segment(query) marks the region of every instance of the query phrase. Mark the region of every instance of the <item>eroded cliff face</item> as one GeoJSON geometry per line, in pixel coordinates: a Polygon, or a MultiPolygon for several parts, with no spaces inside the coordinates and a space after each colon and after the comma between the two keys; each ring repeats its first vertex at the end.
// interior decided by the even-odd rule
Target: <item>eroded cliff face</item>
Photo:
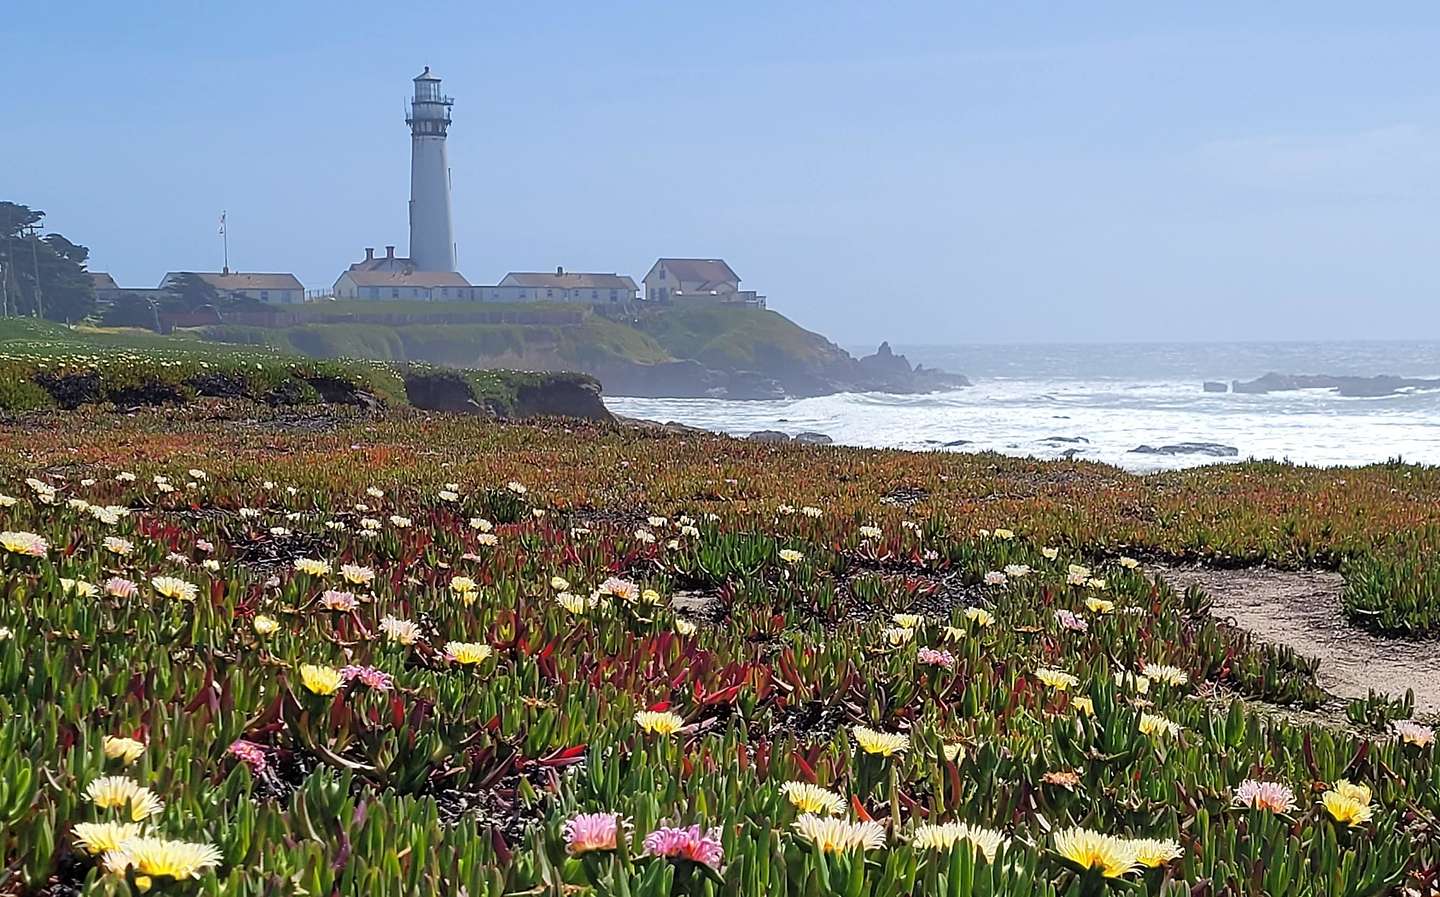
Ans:
{"type": "Polygon", "coordinates": [[[422,410],[488,415],[500,419],[516,420],[538,417],[564,417],[596,421],[613,422],[615,418],[602,402],[600,382],[586,374],[564,373],[489,371],[479,373],[417,367],[404,373],[406,399],[411,405],[422,410]]]}

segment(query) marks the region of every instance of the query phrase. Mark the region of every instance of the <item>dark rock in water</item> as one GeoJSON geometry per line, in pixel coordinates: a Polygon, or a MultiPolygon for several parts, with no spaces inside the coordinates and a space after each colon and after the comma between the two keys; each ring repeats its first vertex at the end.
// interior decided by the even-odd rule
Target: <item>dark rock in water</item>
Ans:
{"type": "Polygon", "coordinates": [[[1199,442],[1186,442],[1159,446],[1141,445],[1129,451],[1134,454],[1172,455],[1198,454],[1216,457],[1235,457],[1240,454],[1237,448],[1215,443],[1199,442]]]}
{"type": "Polygon", "coordinates": [[[943,443],[943,447],[957,447],[972,444],[972,440],[960,439],[953,440],[943,443]]]}
{"type": "Polygon", "coordinates": [[[616,415],[616,421],[623,426],[641,430],[679,434],[694,435],[708,435],[712,431],[674,421],[663,422],[641,418],[632,418],[616,415]]]}
{"type": "Polygon", "coordinates": [[[1082,437],[1075,437],[1053,436],[1038,440],[1043,443],[1054,444],[1089,444],[1088,438],[1082,437]]]}
{"type": "Polygon", "coordinates": [[[816,432],[802,432],[793,437],[793,442],[815,445],[833,445],[833,440],[829,435],[816,432]]]}
{"type": "Polygon", "coordinates": [[[1068,459],[1072,459],[1083,452],[1083,450],[1078,448],[1070,448],[1065,450],[1061,453],[1061,457],[1068,459]]]}
{"type": "Polygon", "coordinates": [[[874,354],[862,357],[855,363],[859,374],[856,385],[861,390],[898,393],[921,393],[947,390],[971,386],[971,382],[962,375],[953,374],[919,365],[913,367],[905,356],[895,354],[887,342],[882,342],[874,354]]]}
{"type": "Polygon", "coordinates": [[[1415,389],[1419,390],[1440,389],[1440,379],[1423,379],[1381,375],[1371,377],[1324,375],[1284,375],[1272,372],[1250,381],[1232,381],[1233,392],[1244,394],[1264,394],[1272,392],[1308,389],[1330,389],[1345,397],[1382,397],[1396,394],[1404,390],[1415,389]]]}
{"type": "Polygon", "coordinates": [[[1226,393],[1230,390],[1228,384],[1220,381],[1204,381],[1203,386],[1203,391],[1207,393],[1226,393]]]}
{"type": "Polygon", "coordinates": [[[767,430],[752,432],[747,438],[750,441],[769,443],[781,443],[791,441],[791,437],[787,434],[779,431],[767,430]]]}

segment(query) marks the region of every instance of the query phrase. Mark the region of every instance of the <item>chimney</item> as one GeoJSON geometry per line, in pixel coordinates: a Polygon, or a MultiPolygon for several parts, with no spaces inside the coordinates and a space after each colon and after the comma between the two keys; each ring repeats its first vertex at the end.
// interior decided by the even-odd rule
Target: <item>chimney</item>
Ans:
{"type": "Polygon", "coordinates": [[[564,270],[562,266],[557,266],[556,271],[556,276],[564,276],[564,270]]]}
{"type": "Polygon", "coordinates": [[[387,259],[393,259],[395,256],[395,245],[386,245],[386,255],[387,259]]]}
{"type": "Polygon", "coordinates": [[[366,256],[366,261],[373,261],[374,257],[374,248],[368,246],[365,250],[366,256]]]}

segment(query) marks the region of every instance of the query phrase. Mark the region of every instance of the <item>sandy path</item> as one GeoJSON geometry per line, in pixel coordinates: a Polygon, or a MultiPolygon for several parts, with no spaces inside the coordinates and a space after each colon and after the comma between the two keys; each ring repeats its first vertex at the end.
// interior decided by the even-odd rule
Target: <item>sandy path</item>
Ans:
{"type": "Polygon", "coordinates": [[[1317,680],[1328,691],[1343,698],[1365,697],[1370,690],[1399,697],[1409,688],[1414,690],[1417,715],[1432,716],[1440,714],[1440,642],[1399,640],[1381,637],[1349,625],[1341,611],[1343,581],[1339,574],[1319,572],[1287,572],[1263,569],[1233,570],[1161,567],[1152,569],[1180,591],[1196,583],[1214,599],[1212,614],[1273,643],[1285,645],[1306,656],[1321,659],[1317,680]]]}

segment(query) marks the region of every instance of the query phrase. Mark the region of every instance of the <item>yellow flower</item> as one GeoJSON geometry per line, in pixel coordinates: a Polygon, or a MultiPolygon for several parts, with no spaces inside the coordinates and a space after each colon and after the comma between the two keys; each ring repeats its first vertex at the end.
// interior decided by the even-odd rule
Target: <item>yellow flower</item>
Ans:
{"type": "Polygon", "coordinates": [[[1056,560],[1059,555],[1059,549],[1051,547],[1042,548],[1042,555],[1048,560],[1056,560]]]}
{"type": "Polygon", "coordinates": [[[163,811],[163,802],[149,789],[124,776],[107,776],[92,781],[85,792],[87,798],[98,807],[105,809],[125,810],[128,805],[131,821],[138,822],[163,811]]]}
{"type": "Polygon", "coordinates": [[[659,605],[662,601],[662,597],[658,591],[649,588],[642,590],[640,598],[642,603],[654,606],[659,605]]]}
{"type": "Polygon", "coordinates": [[[278,621],[266,615],[256,615],[252,622],[252,625],[255,632],[262,637],[272,635],[280,629],[280,625],[278,621]]]}
{"type": "Polygon", "coordinates": [[[553,590],[559,592],[570,590],[570,585],[569,581],[562,577],[557,575],[550,578],[550,585],[553,590]]]}
{"type": "Polygon", "coordinates": [[[1015,538],[1015,534],[1012,530],[1005,528],[998,528],[993,531],[993,535],[996,539],[1007,540],[1012,540],[1015,538]]]}
{"type": "Polygon", "coordinates": [[[684,724],[683,718],[676,713],[665,711],[640,711],[635,714],[634,721],[647,733],[669,736],[677,732],[684,724]]]}
{"type": "Polygon", "coordinates": [[[1148,694],[1151,682],[1147,677],[1124,671],[1116,671],[1113,676],[1118,689],[1132,688],[1137,694],[1142,695],[1148,694]]]}
{"type": "Polygon", "coordinates": [[[294,569],[302,573],[315,576],[322,576],[331,573],[331,566],[327,561],[319,559],[303,558],[298,558],[293,561],[294,569]]]}
{"type": "Polygon", "coordinates": [[[994,624],[995,618],[991,613],[981,608],[975,607],[966,608],[964,615],[966,620],[982,628],[988,627],[994,624]]]}
{"type": "Polygon", "coordinates": [[[357,585],[370,585],[375,577],[374,571],[369,567],[351,564],[346,564],[341,566],[341,574],[347,582],[357,585]]]}
{"type": "Polygon", "coordinates": [[[803,813],[838,815],[845,813],[846,801],[842,796],[813,784],[795,781],[783,783],[780,789],[793,805],[803,813]]]}
{"type": "Polygon", "coordinates": [[[1144,676],[1168,686],[1176,687],[1188,684],[1188,674],[1178,667],[1153,663],[1144,665],[1142,669],[1144,676]]]}
{"type": "Polygon", "coordinates": [[[1131,839],[1131,845],[1136,849],[1136,861],[1139,865],[1149,868],[1154,868],[1176,859],[1183,855],[1183,851],[1178,842],[1158,839],[1131,839]]]}
{"type": "Polygon", "coordinates": [[[132,763],[140,757],[145,751],[145,743],[128,737],[106,736],[103,741],[103,752],[108,759],[120,759],[126,764],[132,763]]]}
{"type": "Polygon", "coordinates": [[[1335,790],[1325,792],[1322,796],[1322,803],[1328,813],[1337,821],[1353,827],[1358,827],[1369,821],[1373,814],[1372,808],[1366,803],[1341,793],[1335,790]]]}
{"type": "Polygon", "coordinates": [[[1093,613],[1099,614],[1103,615],[1113,613],[1115,606],[1113,602],[1095,596],[1091,596],[1086,598],[1084,603],[1086,608],[1093,613]]]}
{"type": "Polygon", "coordinates": [[[1362,784],[1355,784],[1346,779],[1339,779],[1334,783],[1333,790],[1342,796],[1356,801],[1363,804],[1369,804],[1372,799],[1372,793],[1370,788],[1362,784]]]}
{"type": "Polygon", "coordinates": [[[339,672],[332,667],[321,665],[303,664],[300,670],[303,684],[306,689],[318,695],[330,695],[335,693],[343,683],[343,678],[339,672]]]}
{"type": "Polygon", "coordinates": [[[1077,712],[1087,716],[1094,716],[1095,712],[1093,700],[1089,697],[1083,696],[1078,696],[1071,699],[1071,705],[1075,708],[1077,712]]]}
{"type": "Polygon", "coordinates": [[[60,578],[59,581],[65,594],[85,598],[94,597],[99,591],[98,587],[84,580],[60,578]]]}
{"type": "Polygon", "coordinates": [[[129,868],[135,871],[137,879],[161,876],[176,880],[198,878],[204,869],[218,865],[221,859],[221,853],[212,844],[186,842],[154,837],[137,837],[104,854],[103,863],[108,872],[123,875],[129,868]]]}
{"type": "Polygon", "coordinates": [[[902,613],[893,614],[892,620],[898,628],[915,629],[920,627],[924,621],[924,617],[916,614],[902,613]]]}
{"type": "Polygon", "coordinates": [[[966,632],[963,628],[946,625],[944,632],[945,641],[957,641],[965,637],[966,632]]]}
{"type": "Polygon", "coordinates": [[[1148,736],[1175,736],[1182,728],[1177,724],[1157,714],[1142,713],[1139,722],[1139,731],[1148,736]]]}
{"type": "Polygon", "coordinates": [[[493,650],[489,644],[454,641],[450,641],[445,644],[445,652],[449,655],[458,663],[464,665],[478,665],[487,660],[493,654],[493,650]]]}
{"type": "Polygon", "coordinates": [[[158,576],[151,579],[151,584],[157,593],[167,598],[192,601],[196,598],[198,591],[197,586],[176,577],[158,576]]]}
{"type": "Polygon", "coordinates": [[[679,635],[688,637],[695,635],[698,630],[698,626],[694,623],[683,618],[676,618],[674,625],[676,631],[679,635]]]}
{"type": "Polygon", "coordinates": [[[793,565],[802,561],[804,556],[801,552],[791,549],[782,549],[777,553],[780,560],[788,564],[793,565]]]}
{"type": "Polygon", "coordinates": [[[793,827],[800,836],[809,841],[825,854],[836,854],[882,848],[886,839],[884,827],[873,821],[852,822],[831,816],[821,816],[805,813],[794,822],[793,827]]]}
{"type": "Polygon", "coordinates": [[[472,578],[464,576],[455,576],[450,580],[449,588],[453,593],[461,598],[466,605],[473,603],[477,598],[478,586],[472,578]]]}
{"type": "Polygon", "coordinates": [[[24,556],[37,557],[43,557],[49,551],[49,544],[47,540],[34,533],[23,531],[6,531],[0,533],[0,547],[8,552],[24,556]]]}
{"type": "Polygon", "coordinates": [[[1080,681],[1077,677],[1067,672],[1049,668],[1041,667],[1036,670],[1035,677],[1046,686],[1059,691],[1065,691],[1074,686],[1078,685],[1080,681]]]}
{"type": "Polygon", "coordinates": [[[941,824],[924,824],[916,826],[909,839],[917,849],[947,852],[962,841],[968,842],[983,854],[988,862],[993,861],[998,848],[1005,838],[1001,832],[977,826],[954,822],[941,824]]]}
{"type": "Polygon", "coordinates": [[[908,749],[910,744],[909,736],[902,734],[877,731],[861,725],[855,725],[851,730],[854,738],[861,750],[868,754],[877,755],[888,757],[908,749]]]}
{"type": "Polygon", "coordinates": [[[965,757],[965,748],[964,744],[957,742],[952,743],[945,743],[942,747],[943,757],[950,762],[958,762],[965,757]]]}
{"type": "Polygon", "coordinates": [[[1119,559],[1119,563],[1123,568],[1132,570],[1140,567],[1140,562],[1133,558],[1123,556],[1119,559]]]}
{"type": "Polygon", "coordinates": [[[1138,862],[1138,850],[1132,842],[1083,828],[1071,828],[1055,833],[1054,838],[1055,851],[1063,858],[1084,870],[1098,870],[1105,878],[1118,878],[1135,869],[1138,862]]]}
{"type": "Polygon", "coordinates": [[[890,645],[895,646],[900,646],[905,644],[912,640],[914,636],[914,630],[910,628],[893,627],[882,630],[881,634],[890,645]]]}
{"type": "Polygon", "coordinates": [[[140,835],[142,828],[138,823],[102,822],[98,823],[78,823],[73,826],[72,833],[75,840],[85,852],[91,855],[97,855],[117,848],[140,835]]]}
{"type": "Polygon", "coordinates": [[[590,605],[585,597],[569,592],[562,592],[556,595],[556,601],[560,606],[573,615],[580,615],[586,612],[590,605]]]}

